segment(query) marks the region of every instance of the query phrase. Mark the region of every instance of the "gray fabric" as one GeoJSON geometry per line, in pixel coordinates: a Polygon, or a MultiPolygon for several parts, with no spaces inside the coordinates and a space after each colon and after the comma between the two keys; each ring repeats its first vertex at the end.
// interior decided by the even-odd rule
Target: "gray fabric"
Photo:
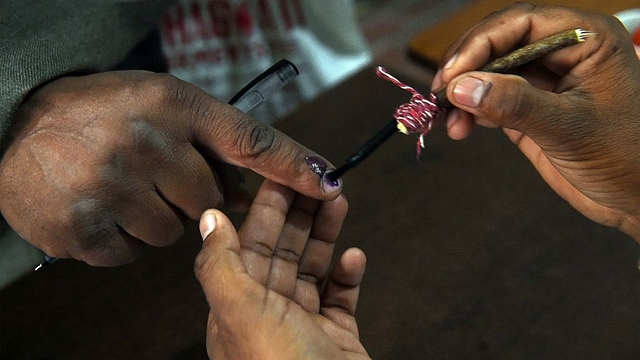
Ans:
{"type": "Polygon", "coordinates": [[[103,71],[111,67],[124,57],[129,50],[153,27],[172,0],[115,1],[55,0],[1,0],[0,5],[0,76],[0,138],[4,141],[11,119],[19,105],[32,89],[57,77],[70,73],[103,71]]]}
{"type": "Polygon", "coordinates": [[[43,260],[43,253],[35,247],[22,239],[14,232],[9,227],[1,218],[0,220],[0,290],[19,278],[24,275],[34,271],[35,267],[43,260]]]}

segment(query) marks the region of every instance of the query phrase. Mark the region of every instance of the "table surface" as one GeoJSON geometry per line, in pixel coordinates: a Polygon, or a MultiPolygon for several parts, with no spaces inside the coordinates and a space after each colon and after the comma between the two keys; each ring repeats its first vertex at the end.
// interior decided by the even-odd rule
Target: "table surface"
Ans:
{"type": "MultiPolygon", "coordinates": [[[[515,2],[514,0],[477,0],[455,13],[414,36],[409,42],[409,52],[413,58],[430,66],[437,65],[450,45],[470,27],[479,22],[486,16],[493,12],[498,11],[515,2]]],[[[623,10],[640,7],[638,0],[530,0],[531,3],[567,6],[587,11],[609,14],[614,14],[623,10]]]]}
{"type": "MultiPolygon", "coordinates": [[[[498,130],[480,130],[464,141],[451,141],[441,129],[428,134],[420,163],[415,160],[415,137],[397,135],[355,170],[346,175],[344,191],[350,202],[350,211],[340,238],[340,249],[358,245],[368,256],[368,268],[364,279],[358,313],[362,341],[374,359],[468,358],[605,359],[640,359],[640,273],[637,267],[639,245],[618,231],[592,223],[570,207],[549,188],[512,144],[498,130]]],[[[193,225],[184,239],[169,248],[153,249],[137,263],[117,268],[92,268],[74,261],[60,261],[4,289],[1,294],[1,354],[7,359],[205,359],[204,347],[207,306],[192,270],[193,262],[201,244],[193,225]]],[[[372,69],[365,70],[279,123],[277,127],[301,143],[328,157],[336,166],[388,120],[395,107],[408,100],[408,94],[375,77],[372,69]]]]}

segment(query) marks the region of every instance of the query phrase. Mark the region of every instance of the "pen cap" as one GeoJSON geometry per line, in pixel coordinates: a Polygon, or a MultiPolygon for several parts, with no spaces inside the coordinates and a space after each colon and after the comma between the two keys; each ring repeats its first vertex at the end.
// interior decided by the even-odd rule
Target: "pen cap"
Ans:
{"type": "Polygon", "coordinates": [[[242,111],[248,113],[272,94],[278,91],[298,75],[298,70],[290,61],[283,60],[265,72],[265,76],[258,79],[247,87],[245,91],[241,91],[241,95],[231,100],[231,104],[242,111]]]}

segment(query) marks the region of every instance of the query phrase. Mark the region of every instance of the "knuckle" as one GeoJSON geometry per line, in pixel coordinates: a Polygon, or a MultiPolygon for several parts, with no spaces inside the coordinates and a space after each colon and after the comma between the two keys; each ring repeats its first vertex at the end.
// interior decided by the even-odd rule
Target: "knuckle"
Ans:
{"type": "Polygon", "coordinates": [[[123,264],[135,260],[135,253],[129,249],[125,252],[118,244],[123,240],[114,219],[104,210],[99,200],[85,198],[71,204],[66,209],[59,211],[50,232],[57,237],[55,248],[64,247],[67,254],[72,257],[83,261],[91,265],[102,266],[107,266],[123,264]]]}
{"type": "Polygon", "coordinates": [[[264,258],[269,259],[274,255],[275,249],[266,241],[259,239],[252,239],[249,241],[244,242],[240,245],[242,249],[253,253],[258,255],[264,258]]]}
{"type": "Polygon", "coordinates": [[[510,93],[512,94],[510,104],[507,104],[510,102],[501,102],[500,104],[498,116],[504,119],[512,118],[517,120],[518,119],[527,118],[532,108],[528,97],[524,95],[522,91],[516,86],[510,93]]]}
{"type": "Polygon", "coordinates": [[[185,83],[170,75],[162,74],[155,78],[154,82],[161,99],[172,104],[182,104],[187,102],[190,97],[190,93],[189,89],[185,83]]]}
{"type": "Polygon", "coordinates": [[[280,248],[276,248],[274,251],[273,256],[279,258],[285,262],[297,264],[301,257],[301,254],[292,249],[280,248]]]}
{"type": "MultiPolygon", "coordinates": [[[[132,263],[143,255],[143,251],[139,247],[131,248],[124,248],[120,249],[115,247],[107,248],[102,248],[98,247],[84,253],[79,259],[92,266],[108,267],[124,265],[132,263]]],[[[119,240],[124,243],[122,239],[119,240]]]]}
{"type": "Polygon", "coordinates": [[[206,93],[198,89],[194,86],[171,75],[167,74],[157,74],[151,82],[152,93],[156,96],[156,100],[160,105],[172,107],[181,109],[185,109],[195,114],[199,112],[204,107],[206,93]]]}
{"type": "Polygon", "coordinates": [[[110,243],[113,238],[117,235],[117,227],[114,220],[103,211],[103,207],[98,200],[86,198],[78,201],[71,206],[67,214],[63,215],[61,221],[62,226],[67,229],[70,234],[74,234],[73,238],[77,248],[83,251],[95,248],[110,243]]]}
{"type": "Polygon", "coordinates": [[[195,261],[194,262],[194,272],[199,281],[200,280],[201,280],[205,273],[205,270],[207,261],[205,256],[203,252],[200,252],[196,257],[195,261]]]}
{"type": "Polygon", "coordinates": [[[501,120],[503,124],[509,127],[516,127],[523,121],[529,117],[533,108],[530,94],[525,94],[523,87],[527,85],[522,83],[521,78],[513,76],[508,76],[506,81],[502,81],[500,95],[493,99],[496,101],[490,101],[496,106],[488,108],[488,117],[501,120]]]}
{"type": "Polygon", "coordinates": [[[149,121],[141,119],[131,121],[127,124],[127,128],[124,134],[120,135],[119,139],[113,139],[112,142],[116,143],[116,150],[124,151],[127,157],[140,156],[145,156],[150,154],[163,155],[168,156],[168,152],[174,147],[170,136],[161,129],[149,121]]]}
{"type": "Polygon", "coordinates": [[[142,255],[143,243],[129,234],[118,225],[117,215],[109,211],[103,202],[95,199],[85,198],[72,205],[65,216],[63,233],[66,233],[71,241],[69,252],[73,257],[94,266],[109,266],[122,265],[133,262],[142,255]]]}
{"type": "Polygon", "coordinates": [[[260,157],[273,150],[277,150],[278,142],[276,142],[276,135],[274,129],[264,124],[250,124],[239,131],[240,136],[238,143],[238,147],[241,157],[254,159],[260,157]]]}

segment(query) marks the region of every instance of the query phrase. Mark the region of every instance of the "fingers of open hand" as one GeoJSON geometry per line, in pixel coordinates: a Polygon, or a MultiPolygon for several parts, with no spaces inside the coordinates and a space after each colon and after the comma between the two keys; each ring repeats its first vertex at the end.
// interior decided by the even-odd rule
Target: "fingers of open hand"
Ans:
{"type": "Polygon", "coordinates": [[[354,317],[358,301],[360,286],[364,273],[366,265],[366,258],[364,253],[360,249],[352,248],[343,253],[336,265],[329,275],[328,281],[322,295],[321,304],[321,314],[342,327],[357,335],[357,328],[354,317]]]}
{"type": "Polygon", "coordinates": [[[347,210],[347,203],[343,196],[331,201],[322,203],[308,197],[294,193],[291,189],[267,180],[263,185],[257,195],[253,205],[239,233],[243,248],[242,257],[252,277],[269,289],[293,299],[307,310],[317,312],[319,305],[319,285],[326,274],[331,258],[334,245],[347,210]]]}
{"type": "Polygon", "coordinates": [[[319,290],[329,270],[336,242],[348,210],[348,204],[345,196],[340,196],[334,200],[320,203],[313,219],[313,223],[306,246],[299,263],[298,272],[298,278],[293,299],[307,311],[312,312],[317,312],[320,306],[319,299],[319,290]]]}
{"type": "Polygon", "coordinates": [[[295,292],[297,287],[298,278],[307,274],[299,274],[299,265],[304,251],[310,239],[309,237],[315,214],[318,205],[318,201],[301,195],[297,195],[287,213],[286,219],[274,249],[272,260],[266,287],[288,298],[293,298],[295,292]]]}
{"type": "Polygon", "coordinates": [[[266,180],[259,191],[246,219],[239,233],[243,248],[242,257],[250,273],[256,280],[267,288],[287,297],[292,298],[295,291],[298,277],[298,266],[307,245],[312,227],[318,201],[295,193],[290,189],[282,185],[266,180]]]}
{"type": "Polygon", "coordinates": [[[295,198],[295,191],[266,179],[258,192],[243,224],[238,233],[243,250],[241,256],[249,274],[259,283],[266,286],[269,277],[271,265],[277,243],[285,223],[289,209],[295,198]]]}

